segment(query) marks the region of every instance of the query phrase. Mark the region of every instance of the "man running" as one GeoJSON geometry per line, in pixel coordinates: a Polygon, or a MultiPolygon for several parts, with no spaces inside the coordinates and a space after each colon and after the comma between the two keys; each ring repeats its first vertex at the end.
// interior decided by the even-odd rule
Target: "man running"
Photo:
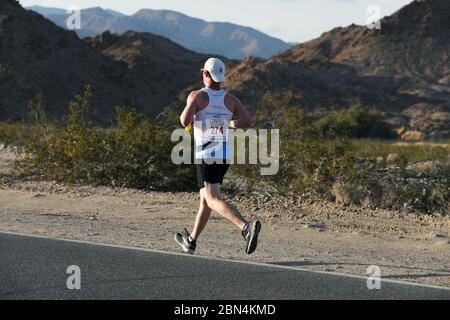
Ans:
{"type": "Polygon", "coordinates": [[[189,233],[187,229],[175,235],[175,240],[182,248],[184,252],[194,255],[198,238],[209,221],[212,210],[217,212],[239,228],[246,242],[245,253],[250,254],[256,250],[261,225],[260,221],[248,222],[235,207],[223,200],[221,194],[221,186],[224,177],[229,167],[229,162],[233,156],[233,151],[229,144],[228,137],[228,129],[245,129],[252,126],[252,121],[250,115],[238,99],[220,88],[225,79],[225,65],[220,59],[212,58],[205,63],[202,72],[205,88],[191,93],[187,100],[187,104],[180,118],[181,123],[185,128],[194,124],[194,135],[196,148],[195,153],[197,176],[200,192],[200,204],[193,231],[189,233]]]}

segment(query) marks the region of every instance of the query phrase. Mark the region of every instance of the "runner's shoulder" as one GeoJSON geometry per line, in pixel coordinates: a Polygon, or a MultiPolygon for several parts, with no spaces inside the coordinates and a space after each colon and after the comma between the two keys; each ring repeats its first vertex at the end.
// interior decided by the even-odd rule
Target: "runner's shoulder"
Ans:
{"type": "Polygon", "coordinates": [[[190,100],[197,103],[198,105],[202,106],[209,103],[209,98],[207,93],[203,90],[194,90],[196,91],[192,91],[189,95],[188,100],[190,100]]]}
{"type": "Polygon", "coordinates": [[[208,98],[208,97],[207,93],[203,90],[196,90],[194,91],[193,91],[189,94],[189,98],[192,99],[199,101],[204,100],[206,99],[204,98],[208,98]]]}
{"type": "Polygon", "coordinates": [[[226,96],[225,97],[225,104],[228,106],[236,106],[241,104],[241,101],[235,96],[227,92],[226,96]]]}

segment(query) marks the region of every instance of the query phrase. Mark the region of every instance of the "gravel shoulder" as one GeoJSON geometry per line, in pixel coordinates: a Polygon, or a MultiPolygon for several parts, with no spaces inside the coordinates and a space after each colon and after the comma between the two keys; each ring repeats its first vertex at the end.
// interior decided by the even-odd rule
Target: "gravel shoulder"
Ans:
{"type": "MultiPolygon", "coordinates": [[[[203,236],[199,241],[198,254],[233,259],[273,263],[346,273],[365,275],[368,265],[380,265],[384,277],[450,287],[450,220],[444,217],[406,215],[387,211],[373,211],[354,208],[340,208],[328,203],[303,204],[293,210],[264,199],[265,205],[255,204],[248,200],[231,199],[248,217],[261,219],[263,226],[260,246],[254,255],[248,256],[243,253],[244,244],[239,231],[216,213],[212,218],[203,236]]],[[[9,231],[148,248],[172,251],[179,251],[178,245],[173,241],[173,234],[184,227],[191,228],[196,215],[197,195],[186,193],[164,193],[82,186],[66,186],[43,182],[22,182],[4,186],[0,191],[0,231],[9,231]]]]}

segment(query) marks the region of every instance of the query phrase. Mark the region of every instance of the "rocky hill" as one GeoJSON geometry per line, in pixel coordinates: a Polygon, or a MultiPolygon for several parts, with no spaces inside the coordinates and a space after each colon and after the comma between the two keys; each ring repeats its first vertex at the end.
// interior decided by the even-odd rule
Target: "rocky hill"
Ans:
{"type": "Polygon", "coordinates": [[[371,30],[364,26],[351,25],[345,28],[337,28],[324,34],[319,38],[296,46],[268,60],[252,59],[244,59],[228,76],[228,88],[241,96],[247,101],[255,103],[265,92],[270,91],[279,94],[288,91],[294,92],[299,98],[299,103],[315,112],[327,112],[347,106],[359,101],[369,106],[373,106],[385,112],[388,120],[397,126],[422,131],[429,137],[450,137],[450,63],[449,59],[450,43],[450,1],[432,0],[414,1],[414,2],[381,21],[381,30],[371,30]]]}
{"type": "Polygon", "coordinates": [[[94,94],[92,106],[97,111],[96,122],[109,124],[114,116],[114,106],[119,105],[128,105],[150,116],[157,114],[166,106],[178,100],[179,94],[187,86],[197,83],[200,78],[200,69],[206,56],[192,52],[162,37],[144,33],[127,32],[122,35],[112,35],[108,32],[92,39],[80,40],[74,32],[62,29],[39,14],[24,9],[14,0],[0,0],[0,120],[8,120],[12,121],[22,119],[27,113],[26,102],[40,92],[45,96],[47,114],[53,119],[59,118],[66,112],[68,102],[77,94],[81,94],[86,83],[92,86],[94,94]]]}
{"type": "MultiPolygon", "coordinates": [[[[209,56],[192,52],[165,38],[151,34],[128,31],[119,35],[110,33],[108,31],[97,37],[84,39],[84,43],[95,49],[106,57],[127,64],[128,68],[127,78],[135,84],[143,84],[146,94],[136,93],[137,105],[144,106],[153,104],[159,112],[162,106],[167,106],[169,102],[178,101],[182,92],[189,87],[202,87],[200,70],[209,56]]],[[[229,68],[235,66],[238,62],[221,57],[229,68]]]]}

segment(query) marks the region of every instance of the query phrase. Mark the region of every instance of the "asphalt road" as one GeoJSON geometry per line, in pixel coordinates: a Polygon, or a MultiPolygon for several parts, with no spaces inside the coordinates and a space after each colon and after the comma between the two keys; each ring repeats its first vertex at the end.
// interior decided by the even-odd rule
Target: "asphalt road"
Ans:
{"type": "Polygon", "coordinates": [[[210,300],[223,299],[231,300],[252,299],[276,300],[283,299],[450,299],[450,291],[436,288],[402,284],[382,281],[381,290],[368,290],[366,279],[323,273],[319,273],[285,267],[245,263],[136,249],[10,234],[0,233],[0,299],[174,299],[189,300],[206,299],[210,300]],[[69,290],[66,284],[68,276],[67,268],[72,265],[79,266],[81,273],[81,290],[69,290]]]}

